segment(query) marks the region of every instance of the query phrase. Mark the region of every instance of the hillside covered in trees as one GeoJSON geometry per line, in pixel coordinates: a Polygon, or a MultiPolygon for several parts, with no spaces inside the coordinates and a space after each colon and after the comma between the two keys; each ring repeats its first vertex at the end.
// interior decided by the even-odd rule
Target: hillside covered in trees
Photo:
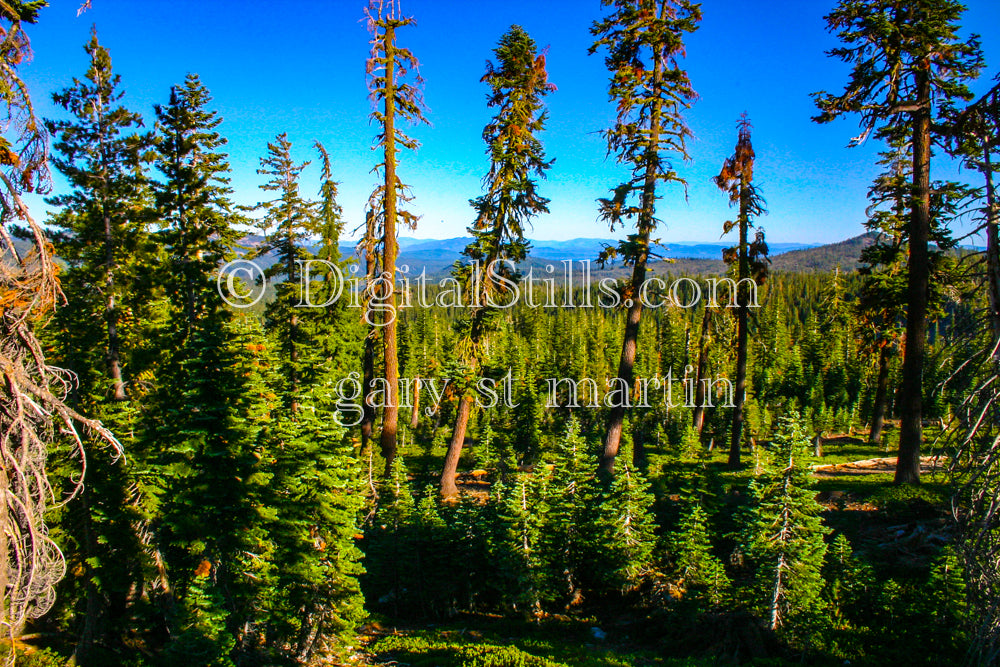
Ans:
{"type": "Polygon", "coordinates": [[[224,122],[205,80],[183,72],[150,111],[134,107],[96,25],[74,71],[60,72],[51,118],[37,114],[39,92],[26,83],[34,34],[55,10],[43,0],[2,0],[0,4],[0,85],[6,109],[0,146],[0,493],[0,660],[25,666],[232,667],[293,665],[602,666],[645,665],[992,665],[1000,661],[1000,424],[996,383],[1000,342],[1000,241],[996,193],[1000,84],[971,88],[993,73],[959,0],[829,0],[824,19],[846,76],[812,97],[816,124],[851,120],[852,146],[877,145],[863,229],[843,243],[769,243],[763,225],[770,184],[760,179],[764,145],[748,111],[740,114],[712,164],[711,192],[730,207],[715,229],[728,245],[665,250],[672,203],[688,196],[699,83],[686,68],[688,45],[714,7],[683,0],[605,0],[572,10],[592,13],[588,39],[610,110],[599,153],[618,169],[596,193],[592,211],[614,241],[529,242],[554,205],[556,159],[545,143],[558,117],[546,48],[520,24],[497,26],[480,79],[447,83],[484,106],[479,190],[467,192],[467,237],[434,244],[402,239],[420,228],[412,158],[429,115],[413,37],[418,17],[397,0],[375,1],[357,15],[370,40],[367,60],[340,64],[366,76],[371,144],[364,148],[376,183],[362,211],[346,211],[342,191],[352,175],[334,159],[347,134],[300,140],[294,117],[256,155],[257,204],[239,203],[224,122]],[[30,203],[30,193],[44,193],[45,213],[30,203]],[[941,180],[960,164],[965,181],[941,180]]]}

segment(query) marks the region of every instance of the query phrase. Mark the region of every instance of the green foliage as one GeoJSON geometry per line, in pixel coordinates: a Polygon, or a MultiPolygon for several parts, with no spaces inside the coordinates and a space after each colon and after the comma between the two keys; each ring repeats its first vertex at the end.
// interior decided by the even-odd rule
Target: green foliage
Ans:
{"type": "Polygon", "coordinates": [[[519,667],[523,666],[546,667],[626,667],[638,664],[656,664],[668,667],[700,667],[716,663],[709,660],[660,658],[651,654],[626,652],[622,650],[601,648],[588,644],[577,628],[551,630],[552,640],[533,638],[492,638],[474,639],[464,632],[425,633],[381,637],[373,646],[374,653],[383,659],[390,659],[428,667],[519,667]]]}
{"type": "Polygon", "coordinates": [[[675,568],[673,577],[677,597],[690,595],[698,599],[703,599],[711,605],[719,605],[725,598],[730,582],[722,563],[712,552],[708,517],[701,504],[696,501],[684,508],[681,521],[676,531],[671,535],[670,542],[671,559],[675,568]]]}
{"type": "MultiPolygon", "coordinates": [[[[26,652],[18,651],[15,664],[19,667],[64,667],[66,663],[66,658],[53,650],[45,648],[26,652]]],[[[0,646],[0,660],[6,660],[9,656],[9,648],[6,646],[0,646]]]]}
{"type": "Polygon", "coordinates": [[[567,424],[564,436],[558,439],[551,465],[552,469],[547,488],[545,524],[541,534],[541,558],[545,565],[545,580],[543,595],[546,601],[556,606],[572,606],[578,604],[582,598],[591,559],[595,554],[592,515],[594,488],[592,484],[593,460],[585,440],[580,434],[579,422],[572,415],[567,424]]]}
{"type": "MultiPolygon", "coordinates": [[[[142,460],[134,435],[139,425],[143,382],[156,355],[150,334],[160,316],[155,290],[142,275],[155,258],[145,226],[148,191],[143,157],[149,140],[137,134],[142,118],[121,105],[120,79],[112,70],[109,51],[99,43],[95,30],[85,48],[90,60],[86,76],[53,96],[53,101],[71,115],[67,120],[47,121],[46,128],[55,136],[53,163],[71,185],[72,192],[46,200],[61,209],[51,217],[57,253],[68,262],[60,283],[69,303],[58,310],[45,336],[51,340],[55,362],[76,374],[69,402],[78,411],[98,419],[118,435],[132,460],[142,460]]],[[[135,468],[105,449],[89,459],[81,501],[58,513],[59,530],[69,543],[69,566],[78,576],[67,582],[66,611],[80,620],[72,624],[84,639],[76,654],[83,659],[94,642],[127,632],[131,620],[125,611],[131,590],[144,579],[149,562],[132,525],[142,514],[136,506],[135,489],[145,486],[135,468]]],[[[78,471],[75,463],[56,470],[67,489],[75,486],[78,471]]],[[[66,437],[67,455],[77,445],[66,437]]],[[[69,463],[75,455],[57,459],[69,463]]]]}
{"type": "Polygon", "coordinates": [[[604,570],[605,584],[625,592],[636,588],[654,571],[656,542],[654,535],[655,527],[652,514],[653,497],[648,483],[643,475],[629,464],[624,464],[607,490],[598,497],[596,527],[597,552],[601,554],[608,565],[604,570]]]}
{"type": "Polygon", "coordinates": [[[824,537],[830,530],[823,525],[820,515],[823,508],[814,498],[806,463],[809,444],[802,420],[794,413],[780,421],[779,429],[772,444],[774,451],[773,465],[757,480],[752,480],[749,492],[753,504],[745,519],[743,538],[744,556],[753,567],[755,574],[755,589],[752,593],[754,606],[766,617],[772,630],[795,625],[796,617],[807,616],[819,608],[823,582],[821,570],[826,550],[824,537]]]}

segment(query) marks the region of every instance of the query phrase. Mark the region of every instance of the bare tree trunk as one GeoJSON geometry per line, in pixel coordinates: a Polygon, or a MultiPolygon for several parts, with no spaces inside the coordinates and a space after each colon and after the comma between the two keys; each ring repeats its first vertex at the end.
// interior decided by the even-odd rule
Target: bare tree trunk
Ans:
{"type": "Polygon", "coordinates": [[[922,441],[922,386],[927,327],[927,308],[929,277],[930,203],[930,89],[929,72],[924,69],[917,72],[917,94],[919,109],[913,112],[913,191],[911,215],[909,225],[908,300],[905,344],[900,395],[900,437],[898,458],[894,482],[898,484],[918,484],[920,480],[920,452],[922,441]]]}
{"type": "Polygon", "coordinates": [[[459,494],[455,481],[457,473],[457,468],[463,446],[469,418],[471,413],[472,399],[464,394],[459,401],[455,426],[446,456],[440,483],[440,491],[442,496],[446,498],[454,498],[459,494]]]}
{"type": "Polygon", "coordinates": [[[385,475],[388,477],[397,449],[398,401],[399,387],[398,374],[396,301],[395,284],[396,262],[398,250],[396,236],[397,206],[396,195],[397,179],[396,175],[395,90],[396,63],[394,55],[395,27],[389,24],[384,35],[386,56],[385,69],[385,96],[384,117],[385,121],[384,170],[385,176],[383,238],[383,271],[386,278],[384,298],[388,315],[392,319],[384,327],[384,357],[385,378],[389,391],[387,405],[384,410],[380,440],[382,453],[385,460],[385,475]]]}
{"type": "Polygon", "coordinates": [[[991,319],[995,340],[1000,338],[1000,231],[998,231],[997,206],[994,185],[992,177],[991,150],[988,138],[984,138],[984,160],[986,187],[986,223],[988,287],[991,319]]]}
{"type": "MultiPolygon", "coordinates": [[[[362,364],[363,381],[362,388],[362,419],[361,426],[362,454],[368,453],[375,420],[375,410],[369,403],[374,377],[376,328],[371,325],[364,341],[362,364]]],[[[368,211],[366,223],[367,228],[366,267],[366,290],[374,289],[373,283],[377,265],[374,248],[374,233],[375,227],[374,212],[368,211]]]]}
{"type": "Polygon", "coordinates": [[[693,414],[693,426],[700,435],[704,425],[704,407],[706,395],[706,387],[702,380],[707,375],[708,357],[708,344],[711,323],[710,310],[706,307],[704,312],[701,332],[699,342],[699,353],[695,381],[695,406],[693,414]]]}
{"type": "Polygon", "coordinates": [[[883,346],[879,351],[878,372],[875,395],[872,412],[872,424],[868,440],[870,445],[878,445],[881,441],[883,427],[889,395],[888,389],[889,369],[888,359],[889,355],[888,348],[883,346]]]}
{"type": "Polygon", "coordinates": [[[414,383],[414,393],[409,425],[411,430],[417,428],[419,420],[420,398],[420,392],[421,378],[416,376],[414,383]]]}
{"type": "Polygon", "coordinates": [[[747,238],[747,214],[742,200],[739,227],[740,239],[737,297],[738,301],[737,328],[737,346],[736,379],[734,389],[734,408],[733,412],[728,467],[732,470],[740,469],[741,444],[744,420],[744,408],[746,392],[748,308],[747,302],[749,297],[742,281],[748,277],[747,238]]]}
{"type": "Polygon", "coordinates": [[[16,532],[9,527],[10,521],[10,515],[8,502],[10,483],[10,479],[6,469],[1,469],[0,474],[0,624],[5,628],[9,628],[10,638],[17,634],[18,628],[11,628],[11,607],[9,594],[10,586],[10,571],[11,561],[9,557],[9,540],[16,532]]]}

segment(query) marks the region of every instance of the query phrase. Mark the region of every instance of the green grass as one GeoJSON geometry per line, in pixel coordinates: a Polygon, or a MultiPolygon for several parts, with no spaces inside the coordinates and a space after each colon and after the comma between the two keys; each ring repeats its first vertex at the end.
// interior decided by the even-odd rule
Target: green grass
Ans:
{"type": "Polygon", "coordinates": [[[428,629],[380,638],[368,648],[378,661],[393,661],[417,667],[627,667],[649,665],[672,667],[700,667],[716,664],[711,661],[691,658],[675,659],[659,657],[652,653],[623,650],[601,646],[583,626],[568,626],[557,629],[534,629],[523,625],[519,628],[507,627],[508,633],[484,632],[449,629],[428,629]]]}

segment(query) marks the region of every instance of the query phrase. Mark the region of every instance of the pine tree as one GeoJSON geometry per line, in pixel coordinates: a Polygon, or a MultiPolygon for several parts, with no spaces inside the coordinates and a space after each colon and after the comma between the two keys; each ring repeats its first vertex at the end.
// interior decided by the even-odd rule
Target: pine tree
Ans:
{"type": "Polygon", "coordinates": [[[756,602],[763,610],[773,631],[789,625],[795,615],[807,613],[817,608],[823,582],[821,570],[826,552],[824,537],[829,531],[823,524],[820,514],[824,508],[814,499],[807,463],[809,442],[802,419],[795,413],[781,419],[773,444],[773,463],[759,481],[750,486],[754,505],[745,527],[744,540],[746,554],[756,569],[756,602]]]}
{"type": "Polygon", "coordinates": [[[699,500],[693,498],[683,511],[681,521],[670,540],[671,559],[673,563],[675,585],[680,596],[692,595],[697,599],[704,599],[714,605],[720,604],[724,599],[731,584],[722,563],[712,552],[711,536],[708,516],[699,500]]]}
{"type": "Polygon", "coordinates": [[[275,547],[268,533],[265,507],[271,473],[261,429],[274,405],[273,365],[267,361],[263,333],[251,318],[231,316],[216,288],[215,274],[237,238],[235,209],[229,198],[227,156],[217,150],[226,143],[216,130],[222,119],[208,109],[209,93],[195,75],[189,75],[184,85],[172,88],[169,105],[157,107],[156,165],[165,179],[154,188],[158,215],[166,226],[159,234],[168,259],[163,275],[171,307],[169,328],[163,338],[169,352],[149,416],[145,449],[156,452],[157,490],[153,520],[177,614],[166,622],[176,631],[167,650],[171,655],[207,652],[206,664],[227,664],[230,656],[248,652],[257,641],[255,619],[261,616],[274,574],[271,558],[275,547]]]}
{"type": "Polygon", "coordinates": [[[541,422],[543,415],[543,403],[538,390],[538,383],[534,368],[530,363],[523,362],[519,367],[520,383],[514,399],[515,403],[511,416],[511,434],[513,442],[513,450],[519,461],[533,461],[541,454],[542,434],[541,422]]]}
{"type": "Polygon", "coordinates": [[[552,471],[548,484],[547,512],[540,547],[546,568],[546,581],[544,596],[547,601],[558,602],[567,607],[579,604],[583,597],[583,578],[589,562],[589,525],[591,521],[589,501],[592,497],[590,481],[593,468],[587,464],[590,458],[586,440],[581,436],[579,422],[572,415],[567,423],[564,436],[557,440],[552,458],[552,471]]]}
{"type": "Polygon", "coordinates": [[[215,315],[218,305],[215,275],[223,259],[237,242],[240,234],[234,226],[238,220],[231,198],[228,157],[217,150],[227,142],[216,130],[223,120],[207,108],[211,101],[209,93],[196,74],[189,74],[183,85],[172,87],[168,105],[156,105],[156,167],[162,174],[162,181],[153,183],[158,218],[165,227],[159,234],[169,256],[169,270],[164,278],[168,298],[180,314],[181,334],[188,335],[199,320],[215,315]]]}
{"type": "Polygon", "coordinates": [[[274,382],[273,369],[267,362],[264,339],[258,323],[250,317],[228,318],[220,306],[217,315],[201,319],[170,358],[151,416],[148,437],[161,444],[161,452],[154,462],[159,484],[155,524],[177,612],[166,620],[174,631],[166,654],[176,656],[208,654],[204,664],[227,664],[234,655],[248,652],[259,641],[257,621],[264,613],[274,580],[274,543],[268,531],[268,502],[272,472],[270,455],[265,448],[262,430],[276,399],[269,387],[274,382]]]}
{"type": "MultiPolygon", "coordinates": [[[[657,226],[656,210],[657,186],[662,183],[686,183],[669,163],[670,154],[688,159],[685,141],[691,133],[681,116],[697,96],[678,60],[684,53],[683,36],[695,31],[701,18],[700,6],[687,0],[602,0],[602,6],[613,8],[608,16],[594,23],[591,32],[597,39],[590,52],[606,49],[605,63],[611,75],[609,96],[617,104],[618,116],[613,127],[605,131],[609,154],[614,153],[618,162],[628,166],[631,172],[629,180],[615,188],[611,198],[600,200],[600,216],[613,229],[634,218],[638,230],[615,248],[607,248],[601,258],[602,262],[620,254],[625,264],[632,266],[632,275],[626,290],[625,302],[627,315],[617,375],[618,382],[627,388],[632,386],[643,303],[639,297],[645,284],[653,233],[657,226]]],[[[622,435],[625,407],[619,404],[610,411],[600,466],[606,475],[612,475],[622,435]]]]}
{"type": "MultiPolygon", "coordinates": [[[[143,156],[149,141],[135,133],[142,124],[140,116],[121,105],[120,78],[112,72],[110,54],[93,32],[85,49],[91,61],[86,76],[52,97],[54,102],[72,115],[71,119],[45,122],[47,130],[56,137],[52,162],[74,189],[68,194],[50,198],[48,203],[62,208],[50,222],[59,229],[54,238],[58,253],[69,265],[61,281],[68,305],[58,311],[53,326],[56,353],[62,365],[75,372],[77,380],[72,403],[82,411],[99,417],[124,438],[137,429],[137,411],[127,392],[127,374],[137,378],[145,369],[143,348],[149,346],[141,331],[151,306],[140,296],[139,275],[150,258],[144,217],[148,202],[143,156]]],[[[123,460],[99,456],[90,462],[80,505],[67,514],[65,527],[77,544],[86,590],[80,641],[74,652],[74,660],[85,661],[100,627],[111,633],[123,631],[130,590],[141,581],[142,553],[132,524],[136,516],[130,487],[137,482],[123,460]]],[[[134,466],[138,457],[132,439],[126,439],[134,466]]]]}
{"type": "Polygon", "coordinates": [[[763,198],[753,179],[755,156],[751,141],[751,124],[745,113],[738,124],[739,134],[734,154],[726,160],[721,171],[715,178],[715,184],[729,195],[730,204],[738,207],[739,212],[736,220],[724,223],[723,233],[727,234],[734,228],[738,229],[739,240],[737,245],[724,251],[723,256],[727,263],[735,264],[737,285],[734,296],[737,300],[737,353],[733,411],[728,464],[731,470],[739,468],[743,432],[747,366],[750,293],[744,281],[760,282],[766,274],[768,250],[762,229],[757,229],[753,242],[748,238],[755,219],[766,212],[763,198]]]}
{"type": "Polygon", "coordinates": [[[443,525],[434,502],[437,496],[433,489],[423,498],[414,498],[405,465],[401,457],[396,457],[391,466],[389,476],[381,481],[379,488],[379,502],[375,516],[365,538],[366,544],[364,551],[368,565],[365,577],[369,583],[366,590],[373,590],[372,598],[391,611],[394,616],[411,616],[418,617],[441,611],[440,599],[432,599],[433,589],[438,582],[426,582],[427,573],[449,565],[437,543],[444,533],[443,525]]]}
{"type": "Polygon", "coordinates": [[[300,328],[300,313],[302,309],[297,306],[305,296],[300,279],[302,261],[312,258],[305,244],[311,236],[319,231],[314,202],[304,199],[300,191],[300,174],[310,162],[296,163],[291,157],[291,143],[283,132],[267,145],[267,155],[261,159],[257,173],[270,177],[261,187],[262,191],[275,193],[275,199],[261,203],[257,208],[264,214],[258,223],[265,236],[255,255],[259,257],[272,252],[277,261],[265,270],[265,276],[276,283],[276,298],[267,305],[266,314],[267,329],[279,342],[282,359],[282,373],[286,386],[285,394],[294,413],[298,408],[298,397],[304,365],[300,357],[303,344],[300,328]]]}
{"type": "Polygon", "coordinates": [[[874,575],[869,566],[863,562],[855,555],[847,538],[842,534],[838,534],[831,543],[824,566],[825,587],[822,595],[830,608],[835,625],[850,629],[851,624],[863,625],[870,622],[874,592],[874,575]]]}
{"type": "Polygon", "coordinates": [[[397,44],[397,29],[416,24],[413,19],[402,15],[398,0],[377,3],[373,0],[366,11],[372,46],[367,68],[371,98],[378,106],[371,116],[381,129],[375,143],[382,151],[382,162],[376,166],[384,178],[382,183],[371,195],[369,205],[374,217],[372,228],[367,230],[368,244],[374,244],[375,238],[381,238],[381,262],[380,299],[388,313],[382,327],[384,354],[384,375],[389,391],[387,406],[384,410],[380,443],[388,475],[396,450],[399,395],[397,340],[396,258],[398,254],[397,231],[400,221],[412,230],[416,228],[417,216],[398,205],[410,201],[407,188],[397,176],[399,146],[413,151],[419,143],[396,126],[398,121],[414,123],[425,122],[422,97],[418,87],[421,82],[416,73],[418,62],[410,50],[397,44]],[[406,82],[409,76],[415,77],[414,83],[406,82]]]}
{"type": "Polygon", "coordinates": [[[931,238],[931,194],[930,161],[936,109],[950,99],[970,99],[972,95],[964,83],[977,75],[983,64],[977,35],[963,41],[956,34],[964,6],[956,0],[842,0],[826,18],[830,31],[836,31],[845,45],[831,50],[829,54],[854,65],[850,80],[842,94],[815,93],[816,102],[821,112],[814,120],[827,123],[846,113],[858,113],[863,133],[851,141],[856,146],[874,131],[880,139],[898,130],[911,136],[913,164],[908,231],[907,318],[900,401],[901,428],[896,483],[919,484],[922,422],[923,369],[926,343],[930,265],[927,246],[931,238]]]}
{"type": "Polygon", "coordinates": [[[265,439],[274,458],[268,468],[273,472],[265,505],[271,519],[268,530],[275,544],[274,562],[280,564],[268,610],[272,629],[267,635],[272,645],[279,647],[286,642],[293,647],[292,654],[299,662],[306,663],[318,648],[351,639],[365,614],[359,579],[364,570],[360,562],[362,555],[355,542],[359,529],[358,520],[363,504],[361,467],[343,427],[336,422],[336,386],[342,376],[327,359],[313,369],[314,379],[297,394],[298,409],[292,411],[288,402],[273,411],[265,439]]]}
{"type": "MultiPolygon", "coordinates": [[[[312,273],[317,279],[311,286],[314,302],[325,304],[336,295],[338,287],[336,274],[329,264],[339,267],[341,275],[346,276],[351,268],[350,260],[340,257],[340,241],[344,226],[341,207],[337,200],[339,183],[333,178],[333,168],[330,156],[322,144],[317,141],[314,145],[318,153],[321,171],[316,226],[319,242],[315,258],[324,262],[313,267],[312,273]]],[[[356,367],[356,361],[361,352],[361,331],[356,313],[351,312],[346,294],[322,308],[307,311],[303,316],[303,327],[313,332],[306,334],[314,346],[318,346],[320,356],[329,360],[333,367],[344,376],[356,367]]]]}
{"type": "MultiPolygon", "coordinates": [[[[603,491],[597,499],[595,525],[597,552],[605,563],[602,573],[603,582],[608,588],[624,592],[633,590],[654,572],[656,542],[654,534],[655,526],[652,515],[653,497],[647,480],[631,462],[631,456],[627,456],[620,472],[603,491]]],[[[631,437],[626,436],[624,441],[626,454],[631,454],[631,437]]]]}
{"type": "Polygon", "coordinates": [[[71,284],[81,286],[74,291],[76,308],[82,308],[84,300],[104,325],[99,333],[90,325],[88,337],[101,343],[105,371],[113,400],[122,401],[127,397],[122,368],[123,349],[120,332],[121,304],[129,292],[138,270],[136,255],[144,241],[145,174],[142,162],[145,141],[135,133],[143,123],[139,115],[118,104],[125,94],[119,90],[120,77],[112,72],[110,53],[99,43],[95,29],[85,49],[90,57],[90,65],[84,80],[74,79],[73,86],[53,95],[53,101],[73,116],[72,120],[46,121],[46,129],[57,138],[52,164],[66,177],[73,189],[72,193],[50,198],[47,203],[64,209],[53,222],[64,230],[56,238],[60,254],[73,268],[71,284]]]}
{"type": "Polygon", "coordinates": [[[548,480],[541,470],[530,472],[519,471],[511,474],[510,485],[498,484],[496,494],[500,520],[504,528],[503,540],[499,549],[503,559],[501,570],[505,585],[506,599],[511,606],[527,617],[536,617],[541,613],[542,592],[544,584],[544,564],[541,544],[548,508],[545,502],[548,480]]]}
{"type": "Polygon", "coordinates": [[[282,406],[272,412],[272,428],[265,438],[273,455],[271,493],[265,505],[275,516],[268,529],[275,543],[275,562],[281,564],[270,609],[272,628],[267,636],[275,647],[287,642],[298,662],[307,662],[319,647],[351,638],[365,611],[358,581],[361,554],[354,542],[362,502],[360,466],[336,418],[337,405],[336,386],[353,365],[348,359],[353,348],[356,352],[356,327],[341,300],[319,308],[300,308],[308,292],[310,303],[324,304],[336,296],[336,271],[345,271],[337,246],[342,225],[329,154],[317,143],[321,161],[320,202],[307,201],[300,193],[300,175],[307,163],[296,163],[291,156],[291,144],[283,133],[268,145],[268,155],[262,159],[260,173],[272,177],[261,189],[277,193],[276,199],[259,205],[264,212],[261,224],[267,235],[258,253],[274,252],[278,260],[265,274],[282,280],[265,312],[267,329],[277,348],[275,368],[284,381],[277,388],[282,406]],[[313,280],[313,267],[304,275],[302,262],[313,259],[305,244],[316,234],[320,239],[318,280],[313,280]]]}
{"type": "Polygon", "coordinates": [[[860,317],[863,345],[877,355],[876,391],[873,401],[869,443],[880,444],[889,394],[889,364],[901,342],[902,335],[897,324],[905,319],[906,270],[904,246],[911,157],[906,149],[906,137],[900,133],[889,139],[889,150],[881,152],[880,161],[888,169],[876,178],[869,191],[870,208],[866,228],[878,235],[874,243],[861,251],[859,272],[863,277],[857,307],[860,317]]]}
{"type": "MultiPolygon", "coordinates": [[[[491,86],[486,103],[498,111],[484,130],[483,136],[491,162],[489,171],[483,181],[485,193],[471,202],[477,218],[469,230],[474,240],[462,251],[467,260],[457,264],[453,272],[462,285],[468,313],[459,324],[462,336],[459,351],[466,365],[475,373],[480,364],[486,335],[495,327],[494,321],[500,314],[499,307],[513,295],[502,295],[508,288],[500,279],[516,283],[520,279],[513,264],[525,261],[528,245],[523,231],[538,214],[547,212],[548,200],[537,194],[535,178],[543,178],[550,164],[536,135],[543,130],[546,119],[543,97],[555,87],[548,82],[544,54],[539,55],[534,41],[521,27],[514,25],[503,35],[494,51],[497,63],[488,63],[483,79],[491,86]]],[[[466,392],[459,399],[455,425],[444,464],[440,485],[442,496],[456,496],[455,475],[472,406],[472,397],[466,392]]]]}

